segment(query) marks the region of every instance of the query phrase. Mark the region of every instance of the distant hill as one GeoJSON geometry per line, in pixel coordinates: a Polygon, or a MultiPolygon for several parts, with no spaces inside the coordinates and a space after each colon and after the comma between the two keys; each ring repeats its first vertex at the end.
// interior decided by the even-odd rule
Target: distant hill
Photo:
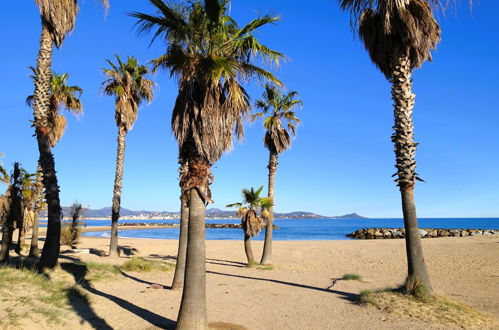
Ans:
{"type": "Polygon", "coordinates": [[[335,216],[331,218],[335,219],[367,219],[367,217],[362,216],[356,213],[350,213],[352,214],[348,214],[340,216],[335,216]]]}
{"type": "MultiPolygon", "coordinates": [[[[354,213],[338,216],[325,216],[305,211],[294,211],[296,212],[282,213],[276,212],[273,216],[277,219],[287,218],[290,219],[360,219],[367,218],[354,213]]],[[[120,217],[138,217],[146,219],[147,218],[179,218],[180,216],[179,212],[161,211],[151,211],[141,210],[135,211],[124,208],[121,208],[120,213],[120,217]]],[[[208,208],[206,211],[206,218],[209,219],[238,218],[235,211],[229,210],[223,210],[216,208],[208,208]]],[[[112,210],[111,206],[98,209],[83,209],[83,216],[86,218],[101,218],[103,219],[111,217],[112,210]]],[[[69,217],[71,207],[63,207],[63,217],[69,217]]],[[[45,211],[41,216],[46,217],[45,211]]]]}

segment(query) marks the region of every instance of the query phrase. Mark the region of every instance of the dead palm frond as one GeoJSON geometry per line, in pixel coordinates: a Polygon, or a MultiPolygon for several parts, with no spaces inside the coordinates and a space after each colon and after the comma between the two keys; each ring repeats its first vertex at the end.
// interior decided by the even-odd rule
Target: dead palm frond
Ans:
{"type": "Polygon", "coordinates": [[[431,60],[431,50],[435,49],[440,39],[440,28],[434,17],[430,4],[439,4],[439,0],[398,0],[340,0],[341,7],[350,11],[352,15],[352,20],[356,22],[355,26],[372,60],[388,79],[393,79],[393,71],[391,67],[391,60],[396,53],[405,54],[409,57],[411,70],[420,67],[427,60],[431,60]]]}
{"type": "MultiPolygon", "coordinates": [[[[78,0],[35,0],[35,2],[39,8],[44,24],[46,24],[51,34],[56,47],[60,47],[67,33],[73,30],[78,10],[78,0]]],[[[109,0],[101,0],[101,2],[107,10],[109,7],[109,0]]]]}

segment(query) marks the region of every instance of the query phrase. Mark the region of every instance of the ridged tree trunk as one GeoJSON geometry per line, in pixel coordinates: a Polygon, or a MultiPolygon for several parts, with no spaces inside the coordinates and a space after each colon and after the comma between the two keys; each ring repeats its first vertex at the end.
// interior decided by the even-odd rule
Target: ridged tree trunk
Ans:
{"type": "Polygon", "coordinates": [[[36,191],[37,195],[34,210],[34,220],[32,230],[32,234],[30,246],[29,256],[37,258],[39,257],[38,239],[39,233],[39,218],[42,207],[43,199],[43,184],[42,180],[43,176],[41,167],[40,162],[37,169],[36,191]]]}
{"type": "MultiPolygon", "coordinates": [[[[260,263],[263,265],[268,265],[272,264],[272,242],[273,220],[274,219],[273,212],[273,207],[268,209],[269,215],[265,231],[265,238],[263,251],[262,258],[260,263]]],[[[274,196],[275,176],[278,163],[278,153],[270,151],[268,168],[269,172],[268,177],[268,198],[274,203],[274,196]]]]}
{"type": "Polygon", "coordinates": [[[126,133],[124,127],[119,127],[118,130],[117,145],[117,149],[116,168],[114,185],[112,207],[112,219],[111,234],[110,243],[109,256],[119,256],[118,241],[118,220],[120,216],[121,195],[122,191],[122,183],[124,162],[125,144],[125,139],[126,133]]]}
{"type": "Polygon", "coordinates": [[[251,240],[251,236],[245,233],[244,236],[244,243],[245,253],[247,258],[247,262],[248,266],[250,266],[256,264],[256,260],[255,259],[252,251],[251,240]]]}
{"type": "Polygon", "coordinates": [[[43,173],[43,181],[48,212],[48,220],[46,237],[39,264],[39,269],[54,268],[57,263],[60,250],[61,212],[58,181],[56,176],[55,163],[48,137],[48,114],[50,110],[50,99],[51,69],[53,40],[48,28],[42,21],[42,31],[40,41],[40,48],[37,63],[33,104],[34,124],[36,128],[36,134],[40,156],[39,160],[43,173]]]}
{"type": "MultiPolygon", "coordinates": [[[[184,330],[204,330],[208,329],[206,306],[206,267],[205,263],[206,259],[205,240],[205,202],[197,189],[192,188],[189,194],[189,219],[186,261],[183,293],[177,323],[177,329],[184,330]]],[[[198,189],[204,193],[208,190],[205,182],[205,185],[197,185],[198,189]]],[[[208,164],[202,164],[201,169],[203,167],[209,169],[208,164]]],[[[193,161],[189,161],[189,166],[195,165],[193,161]]]]}
{"type": "Polygon", "coordinates": [[[433,294],[433,290],[431,284],[425,263],[419,234],[415,203],[414,198],[414,191],[415,181],[418,179],[416,171],[416,162],[415,158],[417,143],[414,142],[412,113],[414,105],[415,96],[412,92],[411,70],[409,56],[402,54],[393,58],[392,66],[393,70],[392,89],[392,98],[394,102],[394,115],[395,123],[393,128],[395,132],[392,136],[392,140],[395,145],[396,163],[398,180],[398,185],[401,192],[404,222],[406,234],[405,239],[408,264],[408,280],[417,281],[425,286],[429,295],[433,294]]]}
{"type": "Polygon", "coordinates": [[[9,249],[12,241],[13,225],[12,220],[8,218],[5,224],[2,228],[2,242],[0,252],[0,263],[3,263],[8,262],[9,258],[9,249]]]}
{"type": "Polygon", "coordinates": [[[21,221],[20,226],[18,229],[18,237],[17,244],[15,248],[15,252],[20,255],[21,255],[22,251],[22,247],[25,243],[25,234],[24,221],[21,221]]]}
{"type": "MultiPolygon", "coordinates": [[[[185,266],[186,255],[187,251],[188,229],[189,210],[187,198],[183,192],[181,192],[180,201],[181,201],[180,224],[179,244],[178,245],[177,260],[175,269],[174,278],[172,284],[172,290],[182,290],[184,282],[185,266]]],[[[180,177],[182,178],[183,173],[187,172],[187,162],[182,162],[180,170],[180,177]]]]}

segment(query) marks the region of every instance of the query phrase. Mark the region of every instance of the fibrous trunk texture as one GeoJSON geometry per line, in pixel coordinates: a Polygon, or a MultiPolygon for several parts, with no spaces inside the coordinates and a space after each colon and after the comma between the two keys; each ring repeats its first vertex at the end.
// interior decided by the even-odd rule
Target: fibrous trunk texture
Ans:
{"type": "MultiPolygon", "coordinates": [[[[172,284],[172,290],[179,290],[183,288],[184,281],[185,265],[186,255],[187,251],[188,229],[189,210],[188,203],[188,196],[182,192],[180,198],[181,203],[180,222],[180,229],[177,259],[175,270],[174,277],[172,284]]],[[[188,166],[186,162],[182,162],[180,168],[180,179],[185,175],[188,170],[188,166]]]]}
{"type": "Polygon", "coordinates": [[[40,156],[39,160],[43,174],[43,182],[45,189],[45,195],[48,213],[48,218],[46,238],[43,248],[39,264],[39,268],[42,270],[46,268],[54,268],[57,264],[60,248],[61,216],[61,211],[59,195],[59,188],[56,175],[55,163],[48,137],[49,130],[48,123],[48,114],[50,110],[51,65],[52,57],[53,40],[48,28],[42,19],[42,29],[35,81],[35,87],[33,103],[34,125],[36,129],[36,134],[40,156]]]}
{"type": "Polygon", "coordinates": [[[41,167],[40,162],[37,169],[36,194],[37,194],[36,199],[34,210],[34,215],[32,231],[32,235],[30,247],[29,256],[37,258],[39,257],[38,239],[39,229],[39,218],[42,207],[43,199],[43,181],[42,183],[43,176],[41,167]]]}
{"type": "Polygon", "coordinates": [[[247,234],[245,234],[244,237],[244,243],[245,253],[247,257],[247,262],[249,266],[250,266],[256,263],[255,259],[253,255],[251,243],[251,236],[247,234]]]}
{"type": "Polygon", "coordinates": [[[121,196],[122,190],[122,183],[124,163],[125,145],[125,139],[126,133],[124,127],[119,127],[118,130],[117,145],[117,149],[116,168],[114,185],[112,205],[112,219],[111,234],[110,243],[109,256],[119,256],[118,241],[118,222],[120,215],[121,196]]]}
{"type": "Polygon", "coordinates": [[[13,228],[13,224],[11,219],[7,219],[5,224],[2,227],[2,242],[0,252],[0,263],[4,263],[8,261],[9,259],[9,251],[12,240],[13,228]]]}
{"type": "Polygon", "coordinates": [[[25,230],[23,221],[22,221],[18,229],[18,239],[17,244],[15,248],[15,252],[20,255],[21,255],[22,251],[22,247],[25,243],[25,230]]]}
{"type": "Polygon", "coordinates": [[[392,59],[393,78],[392,79],[392,96],[394,103],[394,115],[395,123],[393,128],[395,132],[392,137],[395,147],[397,175],[398,177],[397,181],[401,192],[404,222],[406,233],[406,248],[408,264],[408,279],[419,281],[426,287],[427,292],[431,295],[433,292],[425,263],[419,234],[414,197],[414,188],[417,177],[415,156],[417,144],[414,142],[412,113],[414,105],[415,96],[412,92],[411,72],[409,59],[406,54],[400,54],[392,59]]]}
{"type": "MultiPolygon", "coordinates": [[[[205,261],[206,257],[205,244],[205,202],[200,192],[206,195],[208,185],[198,184],[197,188],[191,188],[189,192],[189,214],[188,237],[183,293],[177,323],[177,329],[188,330],[204,330],[208,329],[206,308],[206,272],[205,261]]],[[[200,167],[205,167],[209,170],[209,165],[205,164],[200,167]]],[[[194,166],[193,162],[189,161],[189,167],[194,166]]]]}
{"type": "MultiPolygon", "coordinates": [[[[263,251],[262,258],[260,263],[263,265],[270,265],[272,262],[272,241],[273,219],[273,207],[270,207],[268,210],[269,215],[265,231],[265,238],[263,251]]],[[[274,203],[274,194],[275,176],[278,163],[278,153],[270,151],[268,168],[269,172],[268,177],[268,198],[274,203]]]]}

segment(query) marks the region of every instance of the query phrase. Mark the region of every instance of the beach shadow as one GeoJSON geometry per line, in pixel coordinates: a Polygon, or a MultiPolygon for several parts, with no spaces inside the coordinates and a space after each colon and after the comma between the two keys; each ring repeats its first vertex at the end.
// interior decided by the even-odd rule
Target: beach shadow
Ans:
{"type": "MultiPolygon", "coordinates": [[[[124,272],[120,270],[120,274],[125,277],[135,281],[139,283],[141,283],[146,284],[150,286],[154,284],[159,284],[157,283],[151,282],[135,277],[124,272]]],[[[164,289],[171,289],[171,286],[162,285],[164,289]]]]}
{"type": "Polygon", "coordinates": [[[208,263],[212,263],[216,265],[223,265],[235,267],[244,267],[244,269],[247,265],[246,263],[237,261],[227,260],[220,259],[206,258],[206,259],[208,263]],[[216,261],[220,262],[218,263],[214,262],[216,261]]]}
{"type": "Polygon", "coordinates": [[[118,248],[120,256],[121,255],[131,256],[135,255],[139,252],[138,249],[135,248],[127,245],[128,246],[119,246],[118,248]]]}
{"type": "Polygon", "coordinates": [[[92,248],[90,248],[89,251],[90,254],[96,255],[100,257],[107,256],[107,253],[103,250],[92,248]]]}
{"type": "MultiPolygon", "coordinates": [[[[209,264],[234,267],[241,268],[246,268],[247,264],[245,263],[227,260],[208,258],[206,258],[206,263],[209,264]]],[[[150,254],[149,257],[157,258],[167,260],[177,261],[177,257],[175,256],[166,255],[150,254]]]]}
{"type": "Polygon", "coordinates": [[[316,287],[303,284],[296,283],[283,281],[279,280],[264,278],[253,277],[241,275],[223,273],[211,271],[207,271],[206,273],[224,276],[234,277],[239,278],[251,280],[264,281],[285,285],[297,287],[335,294],[341,297],[340,298],[348,301],[352,303],[358,304],[360,300],[360,296],[357,294],[341,291],[324,288],[316,287]]]}
{"type": "MultiPolygon", "coordinates": [[[[61,263],[61,268],[74,276],[75,281],[81,285],[83,289],[95,295],[103,297],[113,302],[122,308],[127,310],[155,326],[165,329],[175,329],[176,323],[172,320],[166,318],[160,315],[140,307],[125,300],[107,293],[105,293],[94,288],[86,278],[88,271],[86,264],[61,263]]],[[[85,311],[76,310],[80,306],[74,305],[76,311],[89,322],[95,322],[94,318],[89,318],[85,313],[85,311]]],[[[107,327],[97,326],[94,328],[101,329],[113,329],[106,324],[107,327]]],[[[87,305],[87,311],[91,308],[87,305]]],[[[94,312],[95,317],[97,317],[94,312]]]]}

